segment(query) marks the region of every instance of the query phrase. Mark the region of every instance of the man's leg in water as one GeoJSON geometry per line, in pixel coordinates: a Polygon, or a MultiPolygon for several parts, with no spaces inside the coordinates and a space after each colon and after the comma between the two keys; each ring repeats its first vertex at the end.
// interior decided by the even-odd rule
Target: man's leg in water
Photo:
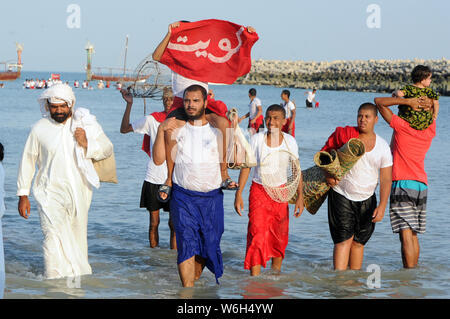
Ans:
{"type": "Polygon", "coordinates": [[[168,223],[170,231],[170,249],[177,250],[176,237],[174,226],[172,220],[172,218],[170,212],[169,213],[169,219],[168,223]]]}
{"type": "Polygon", "coordinates": [[[160,221],[159,212],[159,210],[155,211],[149,211],[150,215],[149,233],[149,237],[150,247],[153,248],[157,247],[159,243],[159,236],[158,229],[160,221]]]}

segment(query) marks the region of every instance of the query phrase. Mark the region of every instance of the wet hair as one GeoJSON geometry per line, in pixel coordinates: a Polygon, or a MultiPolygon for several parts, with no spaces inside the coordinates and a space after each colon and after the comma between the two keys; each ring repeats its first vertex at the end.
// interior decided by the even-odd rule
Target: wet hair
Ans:
{"type": "Polygon", "coordinates": [[[288,98],[290,98],[290,91],[286,89],[282,91],[282,95],[283,94],[287,95],[288,98]]]}
{"type": "Polygon", "coordinates": [[[256,96],[256,89],[252,88],[249,90],[249,94],[252,96],[256,96]]]}
{"type": "Polygon", "coordinates": [[[0,162],[2,162],[4,158],[4,148],[1,142],[0,145],[0,162]]]}
{"type": "Polygon", "coordinates": [[[375,116],[378,116],[378,110],[376,105],[372,103],[368,102],[361,104],[358,109],[358,113],[362,110],[372,110],[375,116]]]}
{"type": "Polygon", "coordinates": [[[285,108],[278,104],[273,104],[269,106],[266,111],[266,117],[268,114],[268,112],[281,112],[283,114],[283,118],[287,117],[286,116],[286,113],[285,108]]]}
{"type": "Polygon", "coordinates": [[[412,70],[411,74],[412,82],[414,83],[418,83],[425,79],[429,77],[432,73],[431,69],[427,66],[422,65],[418,65],[412,70]]]}
{"type": "Polygon", "coordinates": [[[183,94],[183,99],[186,93],[186,92],[190,92],[199,91],[202,93],[203,100],[206,101],[207,99],[207,93],[206,89],[202,86],[197,84],[195,84],[186,88],[183,94]]]}

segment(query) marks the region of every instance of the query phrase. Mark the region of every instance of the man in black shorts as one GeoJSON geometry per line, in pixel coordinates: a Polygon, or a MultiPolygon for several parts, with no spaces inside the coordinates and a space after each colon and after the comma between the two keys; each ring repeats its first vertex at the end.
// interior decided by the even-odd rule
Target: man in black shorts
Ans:
{"type": "MultiPolygon", "coordinates": [[[[364,103],[358,108],[357,127],[336,128],[333,140],[338,140],[344,144],[348,141],[350,136],[345,137],[343,132],[353,131],[351,136],[359,138],[365,144],[365,153],[345,176],[339,181],[329,176],[327,178],[328,185],[332,187],[328,194],[328,216],[330,232],[334,243],[333,263],[335,270],[346,270],[348,266],[353,270],[361,269],[363,260],[364,246],[370,238],[375,228],[375,223],[381,221],[384,216],[390,193],[392,177],[392,157],[388,143],[374,132],[374,127],[378,120],[378,112],[376,106],[371,103],[364,103]],[[380,179],[380,201],[378,205],[375,193],[378,183],[380,179]]],[[[338,148],[343,145],[333,145],[338,148]]]]}
{"type": "MultiPolygon", "coordinates": [[[[160,165],[155,164],[153,158],[150,158],[148,162],[146,176],[142,187],[140,203],[140,208],[146,208],[150,214],[149,233],[149,240],[151,249],[159,245],[159,234],[158,230],[160,222],[159,212],[161,208],[165,211],[169,213],[169,201],[162,202],[158,200],[159,187],[164,183],[167,178],[167,166],[165,162],[160,165]]],[[[148,139],[148,149],[149,155],[155,141],[157,132],[161,122],[164,121],[173,103],[173,91],[169,88],[164,88],[163,99],[164,110],[161,112],[154,112],[130,123],[130,115],[133,102],[133,98],[128,90],[122,89],[121,92],[123,98],[127,104],[124,113],[121,124],[120,132],[124,134],[132,132],[145,134],[148,139]]],[[[170,242],[170,248],[175,249],[177,248],[174,228],[169,214],[170,242]]]]}

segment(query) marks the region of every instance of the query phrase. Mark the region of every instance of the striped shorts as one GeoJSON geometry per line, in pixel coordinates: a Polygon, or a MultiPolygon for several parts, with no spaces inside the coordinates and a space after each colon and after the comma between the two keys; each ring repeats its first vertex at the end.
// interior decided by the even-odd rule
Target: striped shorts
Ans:
{"type": "Polygon", "coordinates": [[[426,210],[427,194],[428,188],[426,184],[412,180],[393,181],[390,198],[390,216],[391,226],[394,233],[399,233],[400,230],[409,228],[415,232],[421,234],[425,233],[426,227],[426,210]]]}

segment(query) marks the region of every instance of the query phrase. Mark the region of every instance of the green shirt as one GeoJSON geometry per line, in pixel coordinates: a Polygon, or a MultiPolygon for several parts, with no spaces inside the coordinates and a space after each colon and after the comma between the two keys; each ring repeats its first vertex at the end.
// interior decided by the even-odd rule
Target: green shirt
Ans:
{"type": "MultiPolygon", "coordinates": [[[[424,130],[432,124],[433,120],[433,115],[432,111],[428,111],[424,110],[418,111],[413,110],[410,106],[404,105],[399,105],[399,111],[398,116],[405,120],[409,123],[411,127],[417,130],[424,130]]],[[[420,97],[425,96],[434,100],[439,100],[439,94],[429,87],[425,88],[420,88],[413,85],[407,85],[400,90],[405,94],[403,98],[416,98],[420,97]]]]}

